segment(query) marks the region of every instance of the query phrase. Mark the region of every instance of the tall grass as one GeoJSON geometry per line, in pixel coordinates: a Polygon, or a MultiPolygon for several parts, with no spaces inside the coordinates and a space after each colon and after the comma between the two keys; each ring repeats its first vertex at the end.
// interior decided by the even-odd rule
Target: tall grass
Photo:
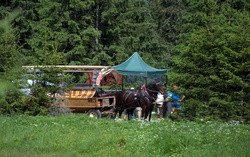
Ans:
{"type": "Polygon", "coordinates": [[[174,122],[164,121],[158,122],[116,121],[108,119],[91,119],[84,115],[70,115],[66,116],[54,117],[38,116],[34,117],[28,116],[0,116],[0,156],[250,156],[250,125],[241,125],[213,122],[209,123],[181,122],[174,122]]]}

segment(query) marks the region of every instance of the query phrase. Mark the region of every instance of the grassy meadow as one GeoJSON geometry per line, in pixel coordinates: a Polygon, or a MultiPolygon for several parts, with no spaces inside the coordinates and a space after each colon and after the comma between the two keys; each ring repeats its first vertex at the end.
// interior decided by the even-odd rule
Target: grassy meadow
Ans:
{"type": "Polygon", "coordinates": [[[250,126],[241,124],[231,123],[209,122],[171,122],[166,120],[149,122],[131,121],[116,121],[109,119],[92,119],[84,115],[69,115],[65,116],[54,117],[48,116],[0,116],[0,157],[9,156],[79,156],[167,156],[221,156],[250,156],[250,126]]]}

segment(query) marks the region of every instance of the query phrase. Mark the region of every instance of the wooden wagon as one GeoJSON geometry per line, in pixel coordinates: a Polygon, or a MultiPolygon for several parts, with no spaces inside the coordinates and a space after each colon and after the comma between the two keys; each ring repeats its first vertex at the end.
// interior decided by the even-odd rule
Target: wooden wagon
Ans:
{"type": "Polygon", "coordinates": [[[71,109],[75,112],[82,112],[86,113],[91,117],[100,118],[103,116],[112,116],[113,114],[113,112],[112,111],[115,105],[116,101],[115,96],[102,95],[98,93],[96,89],[83,89],[81,90],[73,90],[66,92],[63,98],[64,103],[62,104],[71,109]]]}
{"type": "Polygon", "coordinates": [[[47,68],[58,68],[63,69],[63,72],[70,73],[84,73],[91,74],[87,81],[91,85],[87,87],[80,86],[80,88],[75,88],[70,91],[67,92],[62,95],[58,96],[62,98],[63,102],[61,105],[67,107],[71,109],[75,112],[81,112],[88,113],[89,116],[99,118],[106,115],[111,116],[114,114],[113,109],[115,107],[116,101],[115,96],[112,96],[104,95],[98,92],[98,87],[99,89],[101,81],[107,74],[115,72],[111,66],[91,66],[85,65],[87,66],[67,65],[48,65],[44,66],[24,66],[22,67],[28,69],[27,73],[35,73],[41,71],[38,69],[47,68]]]}

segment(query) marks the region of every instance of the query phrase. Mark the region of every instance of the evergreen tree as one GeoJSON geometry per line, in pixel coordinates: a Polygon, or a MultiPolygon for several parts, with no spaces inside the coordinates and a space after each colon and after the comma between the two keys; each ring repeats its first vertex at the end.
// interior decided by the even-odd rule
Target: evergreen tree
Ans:
{"type": "Polygon", "coordinates": [[[172,79],[173,80],[185,87],[187,97],[189,100],[186,105],[189,115],[193,116],[197,116],[201,115],[206,116],[211,115],[218,118],[226,119],[237,118],[237,116],[243,116],[244,118],[249,120],[249,100],[248,96],[249,84],[248,76],[249,78],[249,42],[250,38],[249,33],[250,29],[249,24],[249,12],[245,11],[239,12],[233,8],[231,2],[224,2],[221,6],[217,5],[216,1],[202,2],[190,3],[185,18],[186,22],[183,26],[183,30],[188,32],[182,35],[183,44],[178,45],[176,48],[180,54],[174,58],[176,74],[173,74],[172,79]]]}
{"type": "Polygon", "coordinates": [[[19,49],[17,42],[19,38],[19,35],[16,30],[12,28],[12,23],[15,18],[20,14],[20,11],[16,10],[12,12],[10,12],[6,11],[5,16],[3,14],[2,17],[3,17],[1,21],[0,19],[0,57],[1,55],[0,62],[0,71],[2,74],[6,73],[15,67],[17,64],[20,58],[19,49]]]}
{"type": "Polygon", "coordinates": [[[109,54],[113,59],[116,64],[120,63],[126,59],[134,52],[139,51],[148,64],[161,68],[164,64],[163,59],[166,53],[165,52],[167,48],[164,41],[157,32],[157,24],[155,23],[155,19],[153,19],[152,13],[150,9],[150,3],[147,1],[141,1],[143,0],[135,1],[132,0],[126,1],[125,0],[117,1],[110,0],[105,2],[105,7],[102,13],[102,26],[105,28],[102,28],[102,40],[104,44],[109,52],[109,54]]]}

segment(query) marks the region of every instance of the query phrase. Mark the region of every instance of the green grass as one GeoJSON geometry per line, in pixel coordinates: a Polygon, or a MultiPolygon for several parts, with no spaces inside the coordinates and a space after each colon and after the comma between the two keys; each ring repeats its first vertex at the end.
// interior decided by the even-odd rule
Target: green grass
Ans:
{"type": "Polygon", "coordinates": [[[0,116],[0,156],[77,156],[165,156],[225,156],[250,156],[250,125],[237,125],[215,122],[206,123],[184,122],[172,122],[166,121],[156,122],[116,121],[108,119],[91,119],[84,115],[69,115],[57,117],[41,116],[32,117],[30,116],[0,116]]]}

